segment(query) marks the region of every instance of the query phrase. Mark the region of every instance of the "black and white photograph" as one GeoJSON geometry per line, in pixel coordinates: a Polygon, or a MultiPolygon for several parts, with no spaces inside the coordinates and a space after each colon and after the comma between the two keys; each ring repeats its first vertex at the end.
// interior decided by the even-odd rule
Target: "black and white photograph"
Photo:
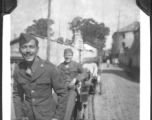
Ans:
{"type": "Polygon", "coordinates": [[[11,86],[11,120],[140,120],[140,10],[136,4],[136,0],[54,0],[18,0],[18,4],[15,10],[11,14],[11,37],[10,42],[11,86]]]}

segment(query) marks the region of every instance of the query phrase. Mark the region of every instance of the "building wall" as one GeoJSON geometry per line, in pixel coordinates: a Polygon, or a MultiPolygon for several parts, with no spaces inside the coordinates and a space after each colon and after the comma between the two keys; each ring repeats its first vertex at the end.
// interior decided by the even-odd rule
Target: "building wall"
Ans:
{"type": "MultiPolygon", "coordinates": [[[[50,61],[56,65],[58,65],[62,62],[64,61],[64,51],[66,48],[70,48],[72,49],[74,54],[73,59],[74,60],[78,62],[79,62],[80,57],[80,53],[81,55],[81,62],[84,58],[89,57],[96,57],[97,55],[97,49],[95,48],[91,48],[94,50],[90,51],[85,49],[81,49],[81,53],[80,52],[78,48],[78,47],[62,44],[58,43],[55,41],[50,41],[50,61]]],[[[39,51],[38,55],[43,59],[46,59],[47,45],[47,40],[39,37],[35,37],[38,39],[39,43],[39,51]]],[[[19,52],[19,45],[18,43],[11,46],[11,55],[12,57],[17,56],[17,57],[20,56],[21,58],[21,54],[19,52]]]]}
{"type": "Polygon", "coordinates": [[[123,51],[119,56],[119,59],[120,63],[124,64],[125,65],[129,65],[127,66],[131,65],[129,66],[136,68],[140,68],[140,38],[139,36],[140,34],[138,30],[136,35],[134,32],[129,32],[125,34],[125,39],[126,37],[125,42],[126,40],[125,44],[126,42],[125,46],[129,48],[127,51],[123,51]]]}
{"type": "Polygon", "coordinates": [[[113,56],[117,55],[117,53],[118,55],[121,49],[122,49],[123,35],[120,33],[116,33],[113,37],[113,41],[112,50],[111,51],[113,56]]]}
{"type": "Polygon", "coordinates": [[[119,32],[121,33],[117,33],[113,36],[113,40],[112,53],[113,57],[114,56],[120,53],[120,52],[123,48],[122,42],[123,43],[124,41],[125,45],[124,47],[126,47],[130,48],[133,43],[134,39],[134,33],[132,32],[121,32],[123,33],[119,32]]]}
{"type": "Polygon", "coordinates": [[[123,55],[125,54],[120,54],[119,57],[119,63],[124,64],[122,65],[127,65],[128,67],[129,63],[129,56],[123,55]]]}
{"type": "Polygon", "coordinates": [[[51,42],[50,45],[51,43],[50,56],[50,61],[56,65],[58,65],[62,62],[64,61],[64,57],[63,54],[64,56],[64,51],[66,48],[70,48],[72,49],[74,54],[73,56],[73,60],[77,61],[78,63],[80,59],[80,53],[81,55],[81,62],[84,58],[89,57],[96,57],[97,55],[97,50],[93,49],[95,50],[91,51],[83,49],[81,50],[81,54],[79,50],[79,49],[74,46],[73,46],[62,44],[55,42],[51,42]]]}
{"type": "Polygon", "coordinates": [[[126,47],[130,48],[134,41],[134,33],[132,32],[127,32],[125,33],[124,34],[125,38],[122,40],[125,44],[125,48],[126,47]]]}
{"type": "Polygon", "coordinates": [[[129,55],[120,54],[119,57],[119,61],[121,64],[129,66],[130,59],[131,57],[132,62],[131,63],[131,67],[138,68],[140,68],[140,55],[128,56],[129,55]]]}
{"type": "Polygon", "coordinates": [[[37,38],[39,42],[39,51],[38,55],[43,59],[46,59],[46,55],[47,49],[46,50],[47,46],[47,40],[46,39],[38,38],[37,36],[37,38]]]}

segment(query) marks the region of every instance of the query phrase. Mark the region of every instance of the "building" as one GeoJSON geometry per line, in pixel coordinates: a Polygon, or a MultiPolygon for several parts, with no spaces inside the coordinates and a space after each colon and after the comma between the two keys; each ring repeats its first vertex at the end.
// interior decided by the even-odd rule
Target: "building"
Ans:
{"type": "Polygon", "coordinates": [[[121,29],[113,34],[113,43],[111,53],[113,58],[119,58],[119,62],[122,64],[132,67],[139,68],[140,64],[140,58],[139,60],[140,56],[140,24],[139,22],[135,22],[129,25],[124,28],[121,29]]]}

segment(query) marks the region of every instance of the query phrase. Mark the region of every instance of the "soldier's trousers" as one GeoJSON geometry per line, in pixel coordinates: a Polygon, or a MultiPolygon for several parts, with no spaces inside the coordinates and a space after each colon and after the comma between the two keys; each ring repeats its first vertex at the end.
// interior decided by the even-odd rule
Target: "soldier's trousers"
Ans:
{"type": "Polygon", "coordinates": [[[75,90],[69,90],[68,97],[68,99],[66,111],[65,115],[64,120],[70,120],[72,115],[73,110],[75,105],[75,101],[77,96],[77,94],[75,90]]]}
{"type": "MultiPolygon", "coordinates": [[[[75,90],[69,90],[68,93],[68,99],[66,111],[65,115],[64,120],[70,120],[72,115],[73,110],[75,105],[75,101],[77,96],[77,94],[75,90]]],[[[58,99],[56,94],[54,93],[53,92],[53,97],[56,102],[56,105],[58,100],[58,99]]]]}

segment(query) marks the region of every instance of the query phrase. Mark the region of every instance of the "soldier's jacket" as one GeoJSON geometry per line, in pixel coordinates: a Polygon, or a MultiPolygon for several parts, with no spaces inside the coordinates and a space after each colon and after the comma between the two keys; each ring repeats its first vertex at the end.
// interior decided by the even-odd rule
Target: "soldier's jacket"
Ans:
{"type": "Polygon", "coordinates": [[[59,70],[62,77],[65,82],[72,80],[74,78],[75,78],[79,81],[81,81],[87,78],[88,76],[88,75],[84,69],[83,69],[82,65],[74,61],[72,61],[67,65],[66,66],[65,62],[61,63],[58,67],[59,70]],[[67,66],[69,67],[66,67],[67,66]]]}
{"type": "Polygon", "coordinates": [[[15,69],[14,77],[13,94],[14,106],[17,119],[18,118],[24,117],[28,117],[30,119],[28,120],[33,120],[35,116],[36,120],[51,120],[52,118],[56,118],[60,120],[62,120],[64,117],[65,112],[66,108],[68,92],[64,82],[63,81],[60,76],[59,72],[55,66],[51,63],[43,60],[39,58],[35,71],[32,76],[33,77],[29,77],[26,73],[26,65],[24,61],[23,61],[16,66],[15,69]],[[52,87],[53,87],[58,96],[59,101],[58,102],[58,106],[56,110],[56,105],[54,100],[52,96],[52,87]]]}

